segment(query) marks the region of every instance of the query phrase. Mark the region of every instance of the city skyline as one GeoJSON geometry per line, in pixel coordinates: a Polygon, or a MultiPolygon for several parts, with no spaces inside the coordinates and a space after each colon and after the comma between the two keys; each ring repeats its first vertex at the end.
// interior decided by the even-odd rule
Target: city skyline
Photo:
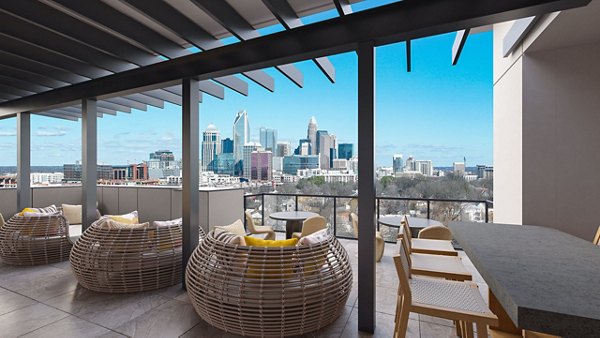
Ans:
{"type": "MultiPolygon", "coordinates": [[[[430,159],[439,166],[447,166],[466,157],[474,164],[492,164],[492,98],[491,33],[480,33],[472,36],[465,47],[460,63],[454,67],[450,65],[449,58],[453,35],[444,35],[413,41],[413,71],[406,73],[404,43],[377,49],[377,166],[391,166],[394,153],[415,154],[430,159]]],[[[337,70],[337,84],[329,83],[310,60],[296,64],[305,74],[305,89],[297,88],[271,68],[266,71],[276,79],[276,92],[271,93],[251,83],[249,97],[238,95],[228,90],[223,101],[204,95],[200,110],[200,132],[212,123],[222,132],[222,138],[232,137],[229,130],[238,111],[245,109],[251,117],[250,141],[258,141],[260,126],[278,130],[278,141],[289,141],[294,149],[298,140],[305,137],[307,123],[312,115],[319,121],[319,128],[335,134],[339,143],[357,143],[356,54],[350,53],[330,57],[337,70]]],[[[181,120],[180,107],[166,103],[164,109],[149,107],[147,112],[135,111],[115,117],[108,116],[98,120],[98,163],[116,163],[139,162],[146,159],[149,152],[163,148],[171,149],[179,158],[181,153],[181,120]]],[[[61,165],[79,160],[81,156],[80,122],[63,121],[34,115],[32,119],[32,165],[61,165]]],[[[0,120],[0,165],[7,166],[16,165],[16,119],[0,120]]]]}

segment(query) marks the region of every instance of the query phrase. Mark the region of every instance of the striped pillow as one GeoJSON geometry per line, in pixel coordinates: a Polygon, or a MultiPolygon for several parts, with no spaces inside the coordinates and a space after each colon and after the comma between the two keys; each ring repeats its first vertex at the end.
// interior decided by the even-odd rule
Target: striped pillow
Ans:
{"type": "Polygon", "coordinates": [[[22,210],[19,214],[19,216],[40,216],[57,214],[58,210],[56,206],[54,205],[50,205],[50,206],[43,208],[26,208],[22,210]]]}
{"type": "Polygon", "coordinates": [[[214,231],[214,238],[218,241],[229,244],[244,246],[246,246],[246,243],[244,237],[235,234],[226,230],[220,229],[221,228],[216,227],[214,231]]]}

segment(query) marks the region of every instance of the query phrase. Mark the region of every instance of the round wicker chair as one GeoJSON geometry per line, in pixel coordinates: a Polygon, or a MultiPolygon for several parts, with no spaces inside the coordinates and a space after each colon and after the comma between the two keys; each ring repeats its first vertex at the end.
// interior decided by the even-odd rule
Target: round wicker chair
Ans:
{"type": "Polygon", "coordinates": [[[72,246],[68,239],[68,224],[65,218],[59,214],[43,216],[21,216],[16,214],[4,223],[0,228],[0,259],[5,263],[11,265],[35,265],[55,263],[67,260],[72,246]]]}
{"type": "Polygon", "coordinates": [[[352,271],[347,253],[335,237],[329,235],[327,240],[311,246],[281,247],[251,247],[228,244],[216,240],[212,231],[200,244],[191,257],[186,269],[186,286],[191,301],[200,317],[210,324],[225,331],[245,336],[272,337],[295,336],[317,330],[334,322],[342,312],[350,292],[352,284],[352,271]]]}
{"type": "Polygon", "coordinates": [[[78,281],[83,287],[94,291],[110,293],[125,293],[138,292],[162,288],[180,283],[182,278],[182,225],[158,226],[152,226],[141,228],[126,228],[116,229],[103,226],[103,220],[95,221],[82,235],[73,246],[70,257],[71,266],[78,281]]]}

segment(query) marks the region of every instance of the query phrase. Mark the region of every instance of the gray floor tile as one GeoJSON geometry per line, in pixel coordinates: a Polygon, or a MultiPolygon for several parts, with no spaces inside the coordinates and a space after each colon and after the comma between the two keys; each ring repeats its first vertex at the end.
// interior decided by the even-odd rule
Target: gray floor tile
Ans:
{"type": "MultiPolygon", "coordinates": [[[[374,334],[358,331],[358,315],[357,310],[355,307],[341,336],[345,338],[362,337],[360,338],[367,337],[388,338],[393,336],[394,326],[394,316],[378,312],[376,314],[376,328],[374,334]]],[[[408,331],[406,337],[409,338],[419,338],[419,328],[420,324],[418,320],[409,319],[408,331]]]]}
{"type": "Polygon", "coordinates": [[[322,329],[315,332],[304,335],[303,337],[334,338],[340,337],[345,329],[348,321],[353,310],[353,308],[349,306],[346,306],[343,311],[335,322],[328,326],[322,329]]]}
{"type": "Polygon", "coordinates": [[[198,324],[181,336],[181,338],[240,338],[241,336],[225,332],[210,325],[201,319],[198,324]]]}
{"type": "Polygon", "coordinates": [[[155,337],[159,338],[178,337],[188,331],[200,322],[200,318],[196,313],[192,305],[188,303],[175,300],[172,300],[155,308],[116,328],[115,331],[119,332],[131,337],[145,337],[150,338],[155,337]]]}
{"type": "Polygon", "coordinates": [[[113,329],[125,323],[134,319],[150,310],[163,304],[172,299],[158,295],[151,292],[130,294],[106,294],[89,291],[82,287],[78,287],[75,291],[70,292],[48,300],[44,303],[58,308],[64,311],[97,324],[113,329]]]}
{"type": "Polygon", "coordinates": [[[59,320],[68,316],[68,314],[50,307],[41,303],[37,303],[8,313],[0,316],[0,333],[3,338],[17,337],[59,320]]]}
{"type": "Polygon", "coordinates": [[[43,301],[74,290],[77,285],[77,281],[71,270],[67,270],[48,265],[43,266],[23,267],[15,268],[9,273],[3,273],[0,277],[0,286],[12,291],[16,292],[35,299],[39,301],[43,301]]]}
{"type": "Polygon", "coordinates": [[[0,315],[22,308],[33,304],[38,303],[32,299],[2,288],[0,288],[0,315]]]}
{"type": "Polygon", "coordinates": [[[421,321],[420,326],[420,330],[421,338],[453,338],[457,337],[456,334],[456,329],[453,327],[442,325],[435,324],[423,321],[421,321]]]}
{"type": "Polygon", "coordinates": [[[97,338],[102,337],[106,338],[111,337],[124,337],[124,336],[92,323],[73,316],[69,316],[65,318],[31,332],[23,336],[25,338],[43,338],[66,337],[76,337],[97,338]]]}

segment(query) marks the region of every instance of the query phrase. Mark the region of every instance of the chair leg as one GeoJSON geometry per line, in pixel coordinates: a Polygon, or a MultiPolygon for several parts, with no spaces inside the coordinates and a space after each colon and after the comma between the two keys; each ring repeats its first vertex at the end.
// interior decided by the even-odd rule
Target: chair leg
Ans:
{"type": "Polygon", "coordinates": [[[275,237],[275,232],[267,232],[265,236],[265,240],[275,240],[276,236],[275,237]]]}
{"type": "Polygon", "coordinates": [[[471,322],[465,322],[465,333],[464,338],[474,338],[473,325],[473,323],[471,322]]]}
{"type": "Polygon", "coordinates": [[[409,317],[410,309],[409,311],[410,305],[406,303],[406,298],[403,298],[401,303],[402,303],[399,314],[397,317],[397,321],[396,325],[397,329],[395,333],[395,337],[400,338],[405,338],[407,333],[409,317]]]}
{"type": "Polygon", "coordinates": [[[478,322],[477,324],[476,322],[477,332],[477,338],[488,338],[488,336],[487,325],[483,324],[478,322]]]}
{"type": "Polygon", "coordinates": [[[454,322],[456,330],[456,335],[461,338],[463,337],[462,333],[461,322],[455,320],[454,322]]]}

